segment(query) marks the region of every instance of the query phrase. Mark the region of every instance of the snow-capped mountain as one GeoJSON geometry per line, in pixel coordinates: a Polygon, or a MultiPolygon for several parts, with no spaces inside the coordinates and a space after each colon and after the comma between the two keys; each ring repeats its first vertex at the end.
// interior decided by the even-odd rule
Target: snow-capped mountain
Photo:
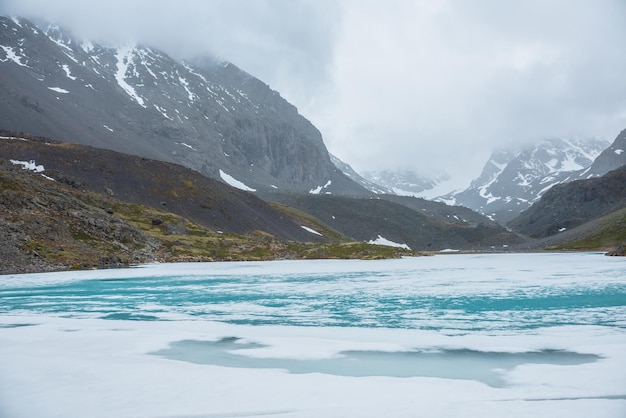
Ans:
{"type": "Polygon", "coordinates": [[[290,104],[264,83],[229,63],[207,59],[191,62],[180,62],[153,48],[135,44],[108,46],[76,38],[55,26],[37,26],[25,19],[0,17],[0,128],[84,144],[181,164],[207,175],[248,191],[308,192],[320,188],[329,193],[364,195],[370,193],[348,178],[332,164],[319,131],[290,104]]]}
{"type": "Polygon", "coordinates": [[[582,139],[560,138],[549,138],[517,150],[503,150],[494,152],[484,167],[480,176],[474,180],[466,190],[440,197],[446,202],[468,207],[499,221],[508,221],[529,207],[554,185],[578,179],[585,175],[589,177],[603,175],[585,171],[609,144],[606,140],[596,138],[582,139]]]}
{"type": "Polygon", "coordinates": [[[369,181],[378,185],[396,195],[403,196],[425,197],[425,192],[433,189],[437,186],[450,178],[445,174],[420,175],[413,171],[409,170],[398,171],[386,170],[374,170],[363,173],[363,177],[369,181]]]}

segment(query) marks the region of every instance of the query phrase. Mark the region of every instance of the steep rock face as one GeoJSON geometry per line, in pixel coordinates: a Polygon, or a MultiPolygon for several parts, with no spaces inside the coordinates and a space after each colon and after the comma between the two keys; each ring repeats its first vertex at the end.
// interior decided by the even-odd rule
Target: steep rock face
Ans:
{"type": "Polygon", "coordinates": [[[0,17],[0,128],[52,137],[166,161],[176,162],[219,180],[224,178],[220,173],[225,173],[252,189],[278,189],[289,192],[305,192],[327,184],[327,192],[336,193],[365,194],[369,193],[345,176],[331,162],[319,131],[291,105],[265,84],[231,64],[206,59],[200,62],[177,62],[154,48],[138,45],[111,47],[77,39],[56,27],[39,28],[26,20],[0,17]]]}
{"type": "MultiPolygon", "coordinates": [[[[480,176],[472,182],[469,188],[458,193],[442,197],[442,200],[470,208],[499,221],[507,221],[513,218],[539,200],[544,193],[556,184],[564,183],[581,178],[585,169],[590,167],[595,159],[608,145],[606,141],[594,138],[582,140],[559,138],[551,138],[517,151],[507,150],[495,152],[485,166],[480,176]]],[[[594,175],[588,172],[589,177],[594,175]]]]}
{"type": "Polygon", "coordinates": [[[626,207],[626,165],[610,172],[599,178],[575,181],[565,184],[557,185],[545,193],[541,199],[515,219],[508,224],[516,232],[539,238],[556,234],[575,227],[607,213],[626,207]]]}

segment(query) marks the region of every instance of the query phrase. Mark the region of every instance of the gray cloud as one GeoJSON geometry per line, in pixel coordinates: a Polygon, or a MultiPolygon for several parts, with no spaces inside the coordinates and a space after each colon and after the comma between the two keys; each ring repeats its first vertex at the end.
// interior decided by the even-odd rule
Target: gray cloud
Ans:
{"type": "Polygon", "coordinates": [[[94,2],[75,0],[4,0],[1,12],[42,17],[67,26],[87,37],[117,40],[131,38],[137,41],[152,44],[179,58],[212,53],[232,62],[269,84],[299,108],[322,132],[330,150],[357,168],[408,168],[425,171],[441,168],[468,180],[477,174],[492,148],[553,136],[600,136],[610,140],[626,125],[626,59],[622,44],[626,36],[626,4],[621,0],[553,0],[549,2],[534,0],[474,0],[375,1],[371,0],[175,0],[114,0],[94,2]]]}

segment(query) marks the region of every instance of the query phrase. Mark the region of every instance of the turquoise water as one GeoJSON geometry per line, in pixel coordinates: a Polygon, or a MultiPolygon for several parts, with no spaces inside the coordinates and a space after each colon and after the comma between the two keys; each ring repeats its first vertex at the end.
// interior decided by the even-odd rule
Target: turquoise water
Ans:
{"type": "Polygon", "coordinates": [[[378,262],[293,262],[279,263],[168,265],[115,271],[100,273],[98,278],[74,278],[81,272],[65,274],[52,281],[45,280],[45,274],[21,282],[16,275],[5,281],[0,277],[0,315],[21,314],[49,314],[70,317],[85,317],[115,320],[169,320],[184,319],[220,321],[234,324],[401,328],[479,330],[528,329],[549,326],[574,325],[595,325],[626,328],[626,263],[613,261],[606,257],[588,254],[528,255],[441,256],[378,262]]]}

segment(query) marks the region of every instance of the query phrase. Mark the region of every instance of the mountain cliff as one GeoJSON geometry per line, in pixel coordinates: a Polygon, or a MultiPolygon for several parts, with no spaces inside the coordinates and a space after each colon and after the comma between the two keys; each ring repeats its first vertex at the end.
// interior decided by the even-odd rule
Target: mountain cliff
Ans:
{"type": "Polygon", "coordinates": [[[37,26],[25,19],[0,17],[0,129],[21,131],[181,164],[208,176],[248,190],[279,190],[287,192],[307,192],[322,187],[326,193],[365,195],[370,193],[351,180],[333,165],[319,131],[290,104],[264,83],[229,63],[206,59],[193,62],[180,62],[153,48],[143,45],[108,46],[76,38],[56,26],[37,26]]]}

